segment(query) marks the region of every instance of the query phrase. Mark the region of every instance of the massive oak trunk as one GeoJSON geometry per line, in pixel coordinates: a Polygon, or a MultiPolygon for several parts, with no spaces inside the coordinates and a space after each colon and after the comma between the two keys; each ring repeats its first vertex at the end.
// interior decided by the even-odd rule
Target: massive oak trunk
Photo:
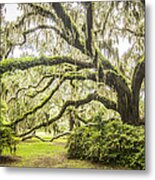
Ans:
{"type": "Polygon", "coordinates": [[[142,60],[140,60],[135,68],[132,80],[132,83],[131,92],[128,94],[123,91],[123,89],[119,89],[118,94],[118,107],[121,117],[123,121],[134,125],[144,124],[144,122],[140,119],[139,110],[139,99],[141,86],[145,76],[145,63],[143,58],[142,60]]]}

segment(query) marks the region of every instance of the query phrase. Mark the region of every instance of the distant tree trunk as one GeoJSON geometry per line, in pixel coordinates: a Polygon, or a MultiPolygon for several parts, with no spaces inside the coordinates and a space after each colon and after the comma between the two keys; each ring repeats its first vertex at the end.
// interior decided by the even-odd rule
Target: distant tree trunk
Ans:
{"type": "Polygon", "coordinates": [[[71,132],[74,127],[75,121],[74,122],[74,117],[71,111],[70,110],[69,117],[69,132],[70,130],[71,132]]]}

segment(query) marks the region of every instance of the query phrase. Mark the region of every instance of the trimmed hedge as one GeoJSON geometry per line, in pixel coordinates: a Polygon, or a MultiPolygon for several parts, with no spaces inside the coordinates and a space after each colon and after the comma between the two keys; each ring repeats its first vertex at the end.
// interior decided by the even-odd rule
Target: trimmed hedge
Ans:
{"type": "Polygon", "coordinates": [[[144,131],[144,126],[132,126],[127,124],[123,124],[122,120],[115,120],[102,122],[100,118],[98,118],[98,124],[92,127],[80,127],[75,129],[69,137],[67,145],[68,157],[71,158],[85,159],[97,162],[101,162],[107,164],[114,165],[118,165],[129,168],[136,169],[145,169],[145,153],[144,148],[145,144],[144,131]]]}

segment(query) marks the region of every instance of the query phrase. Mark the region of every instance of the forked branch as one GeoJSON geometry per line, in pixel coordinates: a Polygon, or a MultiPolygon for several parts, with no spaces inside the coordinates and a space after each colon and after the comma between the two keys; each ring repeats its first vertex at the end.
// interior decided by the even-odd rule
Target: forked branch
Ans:
{"type": "Polygon", "coordinates": [[[38,125],[37,125],[28,131],[24,133],[18,135],[19,137],[23,137],[26,136],[36,130],[42,128],[40,127],[45,127],[50,125],[61,118],[64,113],[69,106],[75,106],[73,107],[77,108],[82,105],[86,104],[92,101],[93,100],[101,102],[106,108],[116,110],[114,111],[118,111],[117,108],[117,107],[116,103],[106,98],[101,96],[96,93],[91,93],[93,94],[89,94],[86,98],[79,100],[70,100],[65,102],[60,111],[55,117],[51,118],[48,122],[44,122],[38,125]]]}

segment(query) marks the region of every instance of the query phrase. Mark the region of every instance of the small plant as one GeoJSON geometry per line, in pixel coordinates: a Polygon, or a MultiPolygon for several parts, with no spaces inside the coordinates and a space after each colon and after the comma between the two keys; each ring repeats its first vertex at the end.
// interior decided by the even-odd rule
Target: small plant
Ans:
{"type": "Polygon", "coordinates": [[[68,154],[68,158],[76,158],[85,159],[112,165],[118,165],[134,169],[145,169],[145,162],[144,139],[144,126],[132,126],[124,123],[120,120],[113,120],[111,121],[105,121],[101,123],[103,128],[99,125],[92,127],[84,127],[76,128],[73,133],[69,137],[67,146],[68,154]]]}

